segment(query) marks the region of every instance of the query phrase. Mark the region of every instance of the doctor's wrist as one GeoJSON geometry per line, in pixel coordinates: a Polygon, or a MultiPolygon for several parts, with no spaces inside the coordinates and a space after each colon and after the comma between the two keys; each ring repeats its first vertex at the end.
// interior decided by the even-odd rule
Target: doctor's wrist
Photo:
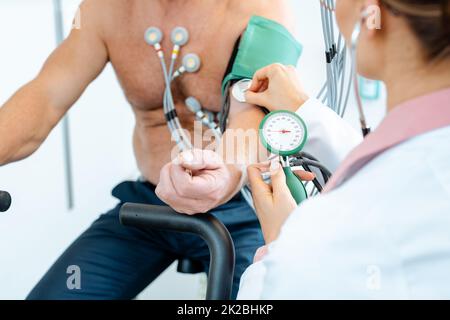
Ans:
{"type": "Polygon", "coordinates": [[[297,101],[296,110],[295,108],[294,112],[300,108],[308,101],[310,97],[305,93],[299,93],[299,96],[297,101]]]}
{"type": "Polygon", "coordinates": [[[283,106],[286,107],[287,107],[289,111],[295,112],[299,109],[309,100],[309,96],[306,94],[302,92],[299,92],[294,95],[292,95],[291,100],[290,98],[291,102],[288,106],[283,106]]]}

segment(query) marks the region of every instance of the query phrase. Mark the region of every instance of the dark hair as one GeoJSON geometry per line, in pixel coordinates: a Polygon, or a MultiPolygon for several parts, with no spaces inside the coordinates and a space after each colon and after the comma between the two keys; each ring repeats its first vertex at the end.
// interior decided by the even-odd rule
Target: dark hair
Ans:
{"type": "Polygon", "coordinates": [[[427,60],[445,59],[450,57],[450,0],[382,0],[382,2],[392,13],[404,17],[423,47],[427,60]]]}

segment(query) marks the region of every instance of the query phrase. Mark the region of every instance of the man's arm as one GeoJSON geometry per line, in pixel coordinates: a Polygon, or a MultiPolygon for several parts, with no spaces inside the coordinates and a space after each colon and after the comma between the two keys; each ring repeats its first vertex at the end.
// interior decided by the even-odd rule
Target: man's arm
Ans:
{"type": "Polygon", "coordinates": [[[0,165],[19,160],[30,155],[39,148],[50,132],[73,104],[77,101],[85,89],[99,74],[103,69],[108,59],[107,49],[102,40],[97,20],[94,13],[92,1],[86,1],[81,5],[82,19],[81,29],[74,29],[69,36],[50,56],[36,78],[17,91],[0,109],[0,165]]]}
{"type": "MultiPolygon", "coordinates": [[[[231,102],[228,128],[221,140],[218,154],[208,150],[203,151],[195,150],[192,155],[184,157],[184,155],[163,167],[160,176],[160,182],[156,189],[158,197],[180,213],[194,214],[206,212],[230,200],[242,187],[246,181],[246,165],[266,160],[264,151],[259,141],[259,125],[264,116],[264,112],[254,105],[241,103],[231,97],[231,102]]],[[[258,3],[256,8],[251,6],[251,2],[240,1],[233,7],[236,11],[234,16],[239,17],[246,11],[245,19],[254,14],[263,16],[276,21],[286,26],[289,30],[293,31],[292,11],[286,1],[270,1],[263,4],[258,3]]]]}
{"type": "MultiPolygon", "coordinates": [[[[265,114],[262,109],[251,103],[241,103],[234,99],[230,91],[230,112],[227,130],[224,135],[219,149],[231,174],[233,181],[237,183],[227,200],[239,191],[247,182],[246,174],[248,165],[266,161],[268,153],[260,142],[259,135],[259,126],[265,114]],[[245,139],[240,139],[239,143],[235,143],[233,148],[231,141],[237,142],[236,136],[242,135],[242,131],[245,132],[245,139]],[[236,160],[231,164],[230,159],[236,160]]],[[[288,29],[294,35],[296,23],[294,13],[292,0],[287,1],[282,0],[280,1],[271,1],[258,4],[258,8],[250,8],[252,14],[259,15],[278,22],[288,29]]],[[[240,5],[246,6],[245,2],[240,5]]],[[[247,5],[252,6],[249,2],[247,5]]]]}
{"type": "Polygon", "coordinates": [[[248,165],[253,164],[267,160],[267,153],[260,142],[259,135],[259,126],[264,116],[264,112],[258,107],[251,104],[238,102],[230,93],[230,112],[228,126],[223,136],[219,150],[228,168],[234,183],[230,185],[232,188],[225,202],[234,196],[243,186],[247,182],[246,175],[246,170],[248,165]]]}

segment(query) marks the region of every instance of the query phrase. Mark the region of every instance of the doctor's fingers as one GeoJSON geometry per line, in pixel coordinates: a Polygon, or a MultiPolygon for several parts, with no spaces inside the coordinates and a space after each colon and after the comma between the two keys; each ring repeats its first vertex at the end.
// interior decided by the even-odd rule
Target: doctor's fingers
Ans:
{"type": "Polygon", "coordinates": [[[263,82],[267,82],[268,78],[268,73],[270,66],[267,66],[255,72],[254,76],[253,76],[251,84],[248,90],[254,92],[256,92],[260,90],[261,85],[263,82]]]}
{"type": "Polygon", "coordinates": [[[279,63],[275,63],[268,66],[262,68],[255,72],[252,83],[249,90],[254,91],[256,91],[258,84],[262,81],[269,80],[269,82],[278,75],[288,72],[289,68],[279,63]]]}
{"type": "Polygon", "coordinates": [[[281,165],[278,160],[273,160],[271,163],[271,167],[270,167],[272,187],[274,199],[283,199],[286,197],[290,198],[291,197],[292,197],[289,189],[286,183],[286,177],[282,168],[281,165]]]}
{"type": "Polygon", "coordinates": [[[260,92],[260,93],[265,91],[268,90],[269,86],[269,80],[267,79],[260,81],[258,90],[253,91],[256,92],[260,92]]]}
{"type": "Polygon", "coordinates": [[[262,173],[267,171],[269,166],[270,165],[264,166],[266,165],[255,164],[257,165],[252,165],[248,166],[247,171],[248,178],[252,191],[253,194],[256,195],[261,194],[272,195],[272,191],[270,186],[264,182],[262,175],[262,173]]]}
{"type": "Polygon", "coordinates": [[[311,181],[315,179],[316,177],[316,175],[314,173],[305,171],[303,170],[297,170],[293,172],[303,181],[311,181]]]}
{"type": "MultiPolygon", "coordinates": [[[[303,181],[311,181],[315,179],[316,177],[316,175],[314,173],[303,170],[294,170],[293,172],[303,181]]],[[[253,165],[254,167],[259,168],[262,173],[265,173],[270,171],[271,167],[271,162],[267,161],[268,162],[265,162],[253,165]]]]}
{"type": "Polygon", "coordinates": [[[256,105],[268,108],[270,108],[273,103],[270,98],[270,96],[267,91],[261,92],[257,92],[247,91],[245,94],[245,101],[250,104],[256,105]]]}

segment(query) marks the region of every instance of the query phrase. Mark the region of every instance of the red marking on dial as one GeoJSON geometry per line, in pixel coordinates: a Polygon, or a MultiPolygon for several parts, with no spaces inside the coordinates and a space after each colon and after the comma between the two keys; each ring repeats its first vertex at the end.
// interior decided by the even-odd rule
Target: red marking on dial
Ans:
{"type": "Polygon", "coordinates": [[[283,133],[281,134],[291,133],[291,131],[287,130],[281,130],[277,131],[268,131],[270,132],[283,133]]]}

